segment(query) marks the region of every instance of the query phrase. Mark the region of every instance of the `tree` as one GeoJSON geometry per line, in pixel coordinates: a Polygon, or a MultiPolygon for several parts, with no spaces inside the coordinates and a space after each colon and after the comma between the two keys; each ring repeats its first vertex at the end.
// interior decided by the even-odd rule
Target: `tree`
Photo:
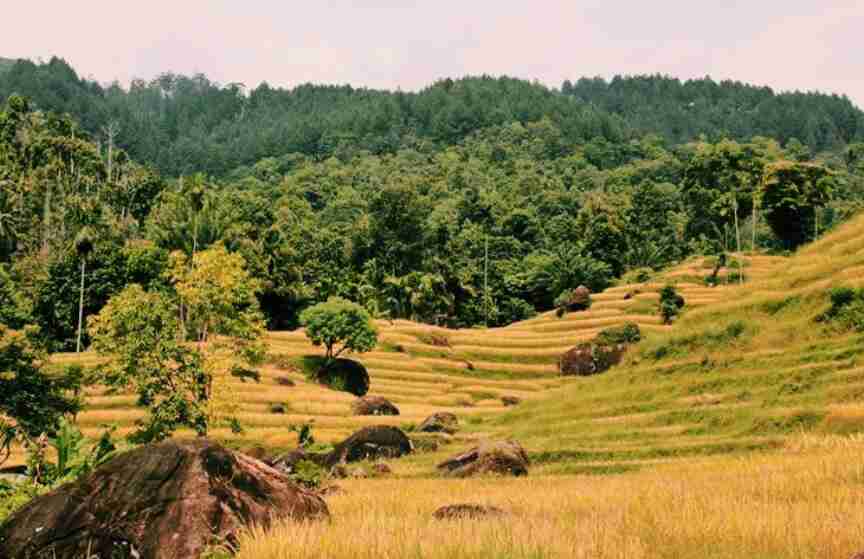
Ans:
{"type": "Polygon", "coordinates": [[[76,353],[80,353],[81,349],[81,344],[83,320],[85,277],[85,272],[86,262],[93,250],[93,240],[91,231],[85,227],[80,231],[75,240],[75,249],[80,262],[81,271],[80,276],[79,304],[78,313],[78,321],[76,347],[76,353]]]}
{"type": "Polygon", "coordinates": [[[405,318],[432,323],[437,323],[440,319],[445,318],[452,312],[454,303],[453,295],[447,290],[446,282],[440,274],[436,274],[417,272],[412,272],[402,277],[388,277],[384,279],[382,291],[387,294],[386,303],[390,310],[390,318],[405,318]]]}
{"type": "Polygon", "coordinates": [[[818,217],[817,208],[824,205],[830,200],[834,186],[834,180],[832,172],[822,165],[792,161],[781,161],[767,166],[759,196],[760,201],[765,210],[766,218],[774,233],[789,249],[795,249],[810,238],[809,231],[813,232],[813,240],[818,236],[818,217]]]}
{"type": "Polygon", "coordinates": [[[753,144],[741,144],[727,139],[716,144],[701,143],[696,145],[695,151],[685,167],[682,185],[682,191],[693,215],[690,227],[692,236],[701,233],[717,237],[719,232],[723,237],[722,247],[728,250],[725,231],[728,226],[733,225],[737,250],[741,251],[740,223],[753,209],[754,194],[762,177],[765,160],[760,146],[753,144]]]}
{"type": "Polygon", "coordinates": [[[685,304],[685,300],[677,291],[674,285],[668,283],[660,291],[659,310],[663,324],[671,324],[678,315],[685,304]]]}
{"type": "Polygon", "coordinates": [[[180,327],[171,301],[164,293],[146,292],[137,284],[132,284],[111,299],[89,325],[94,349],[112,359],[103,368],[103,379],[106,385],[122,389],[132,389],[138,394],[138,405],[149,407],[150,417],[131,438],[139,442],[158,441],[168,436],[180,426],[192,427],[200,436],[207,433],[206,400],[203,387],[209,382],[200,355],[180,341],[180,327]]]}
{"type": "Polygon", "coordinates": [[[4,266],[0,264],[0,302],[0,324],[13,329],[19,329],[32,322],[31,305],[27,298],[17,287],[13,279],[4,266]]]}
{"type": "Polygon", "coordinates": [[[0,392],[3,396],[0,400],[0,464],[8,457],[10,446],[16,437],[33,438],[45,433],[52,433],[62,415],[76,413],[80,407],[80,401],[67,395],[68,385],[63,378],[53,378],[42,371],[48,356],[37,341],[38,332],[33,326],[20,331],[12,330],[0,324],[0,392]]]}
{"type": "Polygon", "coordinates": [[[137,391],[139,405],[149,407],[149,417],[134,436],[137,441],[161,440],[181,426],[191,427],[200,436],[205,436],[212,424],[228,424],[235,430],[240,427],[235,414],[237,405],[227,383],[237,369],[257,366],[263,360],[264,350],[261,340],[264,324],[255,297],[255,283],[245,270],[241,256],[228,253],[220,244],[198,253],[191,269],[182,256],[177,255],[171,272],[176,292],[172,294],[156,291],[148,292],[135,283],[111,299],[95,319],[90,329],[95,350],[111,358],[102,375],[107,385],[137,391]],[[180,296],[194,311],[194,320],[185,325],[193,341],[185,342],[187,331],[179,320],[179,301],[180,296]]]}
{"type": "Polygon", "coordinates": [[[349,351],[360,353],[374,349],[378,340],[378,333],[371,321],[370,315],[364,308],[357,304],[338,297],[331,297],[326,302],[315,305],[304,310],[300,317],[301,324],[306,328],[306,334],[315,346],[323,345],[326,349],[325,363],[331,362],[344,352],[349,351]]]}

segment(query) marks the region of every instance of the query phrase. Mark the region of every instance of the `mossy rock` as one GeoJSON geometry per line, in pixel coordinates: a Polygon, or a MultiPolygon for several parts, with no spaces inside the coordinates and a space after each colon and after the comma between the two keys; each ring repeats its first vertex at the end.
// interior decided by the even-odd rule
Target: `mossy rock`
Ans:
{"type": "Polygon", "coordinates": [[[317,374],[317,380],[333,389],[348,392],[357,396],[363,396],[368,393],[370,385],[370,378],[367,370],[362,364],[356,361],[348,359],[336,359],[321,368],[317,374]]]}

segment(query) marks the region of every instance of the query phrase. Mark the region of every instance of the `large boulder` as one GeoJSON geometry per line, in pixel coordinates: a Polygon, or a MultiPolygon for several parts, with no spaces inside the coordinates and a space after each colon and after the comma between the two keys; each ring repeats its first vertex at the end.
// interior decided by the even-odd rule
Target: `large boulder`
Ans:
{"type": "Polygon", "coordinates": [[[367,459],[392,458],[400,457],[413,451],[413,445],[409,438],[400,429],[390,426],[369,426],[361,429],[334,447],[323,464],[331,468],[337,464],[357,461],[367,459]]]}
{"type": "Polygon", "coordinates": [[[510,440],[502,441],[485,441],[466,452],[453,457],[439,464],[437,468],[447,475],[457,477],[467,477],[484,474],[494,474],[520,476],[527,475],[530,462],[527,454],[522,446],[518,442],[510,440]]]}
{"type": "Polygon", "coordinates": [[[340,358],[332,361],[318,372],[317,377],[318,381],[323,383],[334,389],[348,392],[357,396],[363,396],[367,394],[370,386],[370,377],[365,367],[360,363],[353,360],[340,358]]]}
{"type": "Polygon", "coordinates": [[[430,433],[435,432],[454,433],[458,426],[458,419],[455,414],[448,412],[437,412],[427,418],[417,427],[417,431],[430,433]]]}
{"type": "Polygon", "coordinates": [[[79,559],[83,557],[159,559],[194,558],[215,541],[233,541],[238,530],[248,524],[267,526],[272,520],[287,517],[302,520],[329,516],[327,506],[320,497],[299,487],[281,473],[250,457],[234,452],[206,439],[171,441],[144,446],[119,456],[100,467],[89,475],[35,499],[11,516],[0,530],[0,559],[79,559]]]}
{"type": "Polygon", "coordinates": [[[379,396],[363,396],[351,403],[351,408],[354,415],[382,415],[395,416],[400,414],[399,409],[387,399],[379,396]]]}
{"type": "Polygon", "coordinates": [[[621,361],[627,349],[627,344],[616,344],[610,345],[588,342],[579,345],[562,354],[559,360],[559,371],[561,375],[570,376],[574,375],[587,376],[604,372],[621,361]]]}

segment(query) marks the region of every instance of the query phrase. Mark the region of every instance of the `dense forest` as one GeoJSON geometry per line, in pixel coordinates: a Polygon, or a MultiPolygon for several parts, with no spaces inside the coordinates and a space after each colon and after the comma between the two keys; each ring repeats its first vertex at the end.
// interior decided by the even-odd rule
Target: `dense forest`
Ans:
{"type": "Polygon", "coordinates": [[[127,88],[81,79],[63,59],[40,64],[17,60],[0,75],[0,320],[12,329],[35,323],[54,349],[74,349],[81,296],[85,321],[126,285],[135,282],[150,290],[171,290],[171,260],[218,244],[240,256],[260,287],[258,298],[270,327],[294,327],[303,308],[336,295],[358,302],[378,317],[403,317],[451,326],[502,325],[552,308],[558,295],[583,284],[596,291],[632,271],[662,267],[693,254],[755,248],[787,251],[821,233],[858,209],[864,196],[864,114],[845,98],[814,93],[774,93],[770,89],[708,79],[685,82],[661,76],[577,80],[557,90],[517,79],[482,77],[442,80],[417,93],[376,91],[345,86],[304,85],[291,89],[214,84],[204,76],[163,75],[149,82],[135,81],[127,88]]]}
{"type": "Polygon", "coordinates": [[[457,144],[484,128],[549,119],[560,131],[562,145],[567,148],[599,138],[616,143],[637,140],[647,134],[655,134],[671,145],[684,143],[702,136],[710,142],[725,138],[746,141],[757,135],[773,138],[783,145],[793,140],[802,143],[815,154],[864,139],[864,114],[845,97],[808,93],[774,93],[770,88],[706,79],[683,82],[664,76],[617,77],[609,81],[599,78],[565,82],[559,91],[518,79],[482,77],[441,80],[417,93],[380,91],[352,87],[307,84],[290,89],[274,88],[265,83],[249,91],[241,84],[216,85],[204,76],[161,75],[150,81],[134,80],[127,89],[115,83],[107,86],[80,77],[65,61],[55,58],[42,65],[21,59],[0,76],[0,100],[14,93],[27,97],[39,109],[73,116],[90,135],[105,142],[105,132],[110,129],[115,142],[135,160],[153,165],[164,176],[172,177],[199,172],[221,178],[240,165],[251,165],[262,159],[296,152],[320,161],[334,155],[343,159],[361,151],[377,155],[394,154],[405,148],[426,151],[457,144]]]}

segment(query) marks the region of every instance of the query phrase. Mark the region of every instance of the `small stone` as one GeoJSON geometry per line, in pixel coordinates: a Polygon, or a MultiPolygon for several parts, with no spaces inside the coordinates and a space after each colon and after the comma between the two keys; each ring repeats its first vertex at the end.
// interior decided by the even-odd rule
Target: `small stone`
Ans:
{"type": "Polygon", "coordinates": [[[471,503],[463,503],[444,506],[438,509],[433,513],[433,517],[437,520],[464,519],[479,519],[491,517],[500,517],[506,514],[503,510],[495,507],[471,503]]]}

